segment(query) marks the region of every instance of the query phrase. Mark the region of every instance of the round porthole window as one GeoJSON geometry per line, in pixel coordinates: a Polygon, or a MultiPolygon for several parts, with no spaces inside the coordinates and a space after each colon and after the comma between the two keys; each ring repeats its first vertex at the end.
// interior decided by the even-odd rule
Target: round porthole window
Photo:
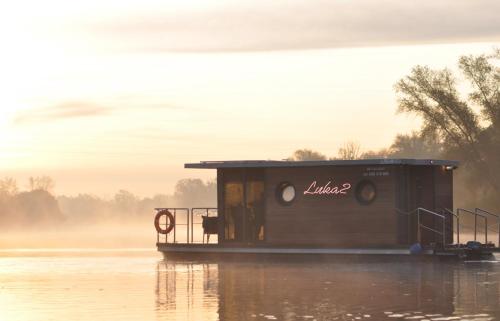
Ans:
{"type": "Polygon", "coordinates": [[[371,204],[376,198],[377,194],[376,185],[372,182],[367,180],[363,180],[357,184],[355,192],[356,198],[360,204],[365,205],[371,204]]]}
{"type": "Polygon", "coordinates": [[[284,205],[288,205],[292,203],[296,196],[296,192],[295,187],[290,183],[288,182],[284,182],[279,184],[276,190],[276,196],[279,202],[284,205]]]}

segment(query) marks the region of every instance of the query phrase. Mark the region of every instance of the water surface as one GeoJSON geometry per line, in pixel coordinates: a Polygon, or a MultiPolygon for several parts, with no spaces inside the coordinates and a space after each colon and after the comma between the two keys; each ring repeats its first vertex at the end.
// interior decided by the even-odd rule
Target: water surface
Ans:
{"type": "Polygon", "coordinates": [[[119,251],[103,250],[0,251],[0,320],[255,320],[500,320],[500,264],[496,262],[474,262],[458,263],[399,261],[382,259],[325,261],[321,260],[265,261],[257,260],[241,262],[191,261],[162,260],[161,255],[152,250],[131,249],[119,251]]]}

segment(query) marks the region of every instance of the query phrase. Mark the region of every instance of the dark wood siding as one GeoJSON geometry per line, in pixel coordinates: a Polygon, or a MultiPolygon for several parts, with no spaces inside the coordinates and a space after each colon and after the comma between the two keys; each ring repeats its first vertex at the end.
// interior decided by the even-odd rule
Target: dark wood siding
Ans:
{"type": "MultiPolygon", "coordinates": [[[[434,172],[434,168],[431,166],[412,166],[410,169],[410,186],[409,190],[410,198],[410,210],[418,208],[424,208],[433,211],[435,210],[435,193],[434,172]]],[[[421,229],[421,242],[424,244],[428,244],[436,241],[436,234],[426,229],[421,229]]],[[[425,226],[432,228],[436,226],[435,217],[428,213],[422,213],[420,219],[420,223],[425,226]]],[[[417,219],[415,215],[412,215],[412,222],[411,224],[415,233],[417,230],[417,219]]],[[[415,237],[414,241],[416,242],[417,238],[415,237]]]]}
{"type": "MultiPolygon", "coordinates": [[[[442,213],[443,208],[453,209],[453,173],[441,166],[381,165],[374,166],[355,165],[351,166],[334,166],[267,168],[262,170],[265,186],[263,210],[264,211],[265,243],[271,246],[278,245],[340,247],[369,247],[407,245],[417,241],[417,224],[416,215],[407,216],[396,212],[396,208],[409,212],[419,207],[442,213]],[[345,195],[303,195],[313,181],[317,181],[317,187],[324,185],[331,180],[330,187],[339,186],[347,182],[352,185],[345,195]],[[355,198],[356,185],[363,180],[369,180],[375,184],[377,191],[376,199],[370,205],[363,205],[355,198]],[[283,182],[291,182],[296,190],[296,199],[289,205],[284,205],[278,201],[275,188],[283,182]]],[[[223,187],[228,169],[218,169],[218,202],[220,221],[220,230],[219,241],[224,242],[224,191],[223,187]]],[[[425,225],[441,231],[443,222],[438,218],[423,214],[421,222],[425,225]]],[[[432,242],[442,242],[441,237],[432,232],[422,231],[422,243],[426,245],[432,242]]],[[[451,243],[453,234],[453,222],[451,218],[446,223],[447,243],[451,243]]],[[[244,173],[245,168],[228,170],[244,173]]]]}
{"type": "MultiPolygon", "coordinates": [[[[409,166],[409,183],[408,210],[412,210],[420,207],[442,214],[444,208],[453,209],[453,183],[452,178],[453,172],[445,169],[443,166],[409,166]]],[[[423,213],[420,220],[421,224],[442,232],[442,225],[443,223],[441,219],[430,214],[423,213]]],[[[442,243],[442,237],[436,233],[428,230],[422,230],[421,242],[425,245],[432,243],[442,243]]],[[[451,244],[453,235],[453,225],[452,220],[448,218],[445,229],[447,234],[446,242],[451,244]]],[[[416,233],[417,227],[416,216],[413,216],[411,221],[412,231],[412,243],[417,241],[416,233]]]]}
{"type": "Polygon", "coordinates": [[[394,170],[396,185],[395,194],[396,192],[396,207],[399,211],[397,212],[398,230],[398,244],[411,244],[415,242],[416,238],[416,231],[414,227],[412,227],[412,219],[411,215],[405,214],[413,210],[410,206],[410,166],[404,165],[398,165],[394,170]]]}
{"type": "Polygon", "coordinates": [[[435,202],[436,210],[439,210],[445,208],[452,210],[453,208],[453,172],[450,170],[446,170],[444,166],[435,166],[434,168],[435,186],[436,200],[435,202]]]}
{"type": "Polygon", "coordinates": [[[435,210],[446,215],[446,239],[447,243],[453,243],[453,224],[454,218],[442,210],[448,209],[453,211],[453,173],[451,170],[447,170],[444,166],[434,166],[435,188],[435,210]]]}
{"type": "Polygon", "coordinates": [[[294,168],[267,168],[266,173],[266,240],[268,244],[278,244],[350,247],[369,246],[381,246],[396,245],[398,241],[398,221],[394,210],[395,206],[395,166],[349,166],[294,168]],[[345,183],[352,184],[346,195],[303,195],[313,181],[317,181],[317,187],[331,181],[331,186],[340,186],[345,183]],[[358,202],[355,196],[356,185],[363,180],[370,180],[376,185],[377,195],[373,203],[364,206],[358,202]],[[285,181],[292,183],[296,189],[296,197],[291,205],[287,206],[280,204],[276,197],[276,186],[285,181]]]}
{"type": "Polygon", "coordinates": [[[222,243],[224,239],[224,227],[225,222],[224,217],[225,219],[224,206],[224,196],[225,198],[224,189],[224,170],[222,169],[217,169],[217,194],[218,220],[218,240],[222,243]]]}

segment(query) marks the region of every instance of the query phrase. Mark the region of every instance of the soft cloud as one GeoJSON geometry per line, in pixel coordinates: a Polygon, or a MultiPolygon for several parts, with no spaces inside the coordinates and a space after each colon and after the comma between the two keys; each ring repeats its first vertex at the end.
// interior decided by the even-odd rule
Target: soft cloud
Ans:
{"type": "Polygon", "coordinates": [[[207,5],[202,9],[196,8],[181,10],[159,8],[149,13],[130,14],[120,15],[91,24],[92,37],[105,47],[122,50],[162,52],[167,51],[195,52],[214,51],[256,51],[371,46],[428,43],[446,43],[500,40],[500,20],[497,15],[500,10],[500,2],[496,0],[444,0],[440,1],[362,0],[353,1],[335,0],[330,1],[318,0],[298,1],[271,0],[273,1],[230,2],[223,5],[207,5]]]}
{"type": "Polygon", "coordinates": [[[91,102],[79,101],[68,101],[52,106],[31,109],[18,112],[14,119],[15,123],[19,124],[31,122],[37,122],[50,121],[62,119],[87,117],[107,115],[121,111],[159,110],[163,110],[167,109],[172,110],[185,109],[182,107],[165,104],[152,104],[133,106],[111,107],[105,107],[91,102]]]}
{"type": "Polygon", "coordinates": [[[55,120],[56,119],[69,118],[86,117],[106,114],[110,111],[106,108],[92,103],[77,101],[71,101],[52,106],[19,112],[14,119],[15,123],[23,123],[37,121],[55,120]]]}

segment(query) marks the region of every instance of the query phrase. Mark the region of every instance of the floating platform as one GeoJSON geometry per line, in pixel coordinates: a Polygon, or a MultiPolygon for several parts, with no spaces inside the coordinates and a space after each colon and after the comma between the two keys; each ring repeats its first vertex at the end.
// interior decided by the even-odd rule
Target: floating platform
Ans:
{"type": "Polygon", "coordinates": [[[158,251],[162,252],[165,258],[175,258],[179,257],[195,259],[210,257],[238,257],[249,256],[253,257],[258,256],[290,256],[328,256],[334,258],[340,256],[381,256],[425,258],[436,258],[466,260],[495,260],[494,253],[500,253],[500,249],[486,246],[472,249],[465,246],[452,246],[440,249],[424,249],[417,254],[412,253],[409,248],[316,248],[294,247],[267,247],[245,246],[222,246],[219,244],[188,244],[166,243],[157,243],[157,247],[158,251]]]}

